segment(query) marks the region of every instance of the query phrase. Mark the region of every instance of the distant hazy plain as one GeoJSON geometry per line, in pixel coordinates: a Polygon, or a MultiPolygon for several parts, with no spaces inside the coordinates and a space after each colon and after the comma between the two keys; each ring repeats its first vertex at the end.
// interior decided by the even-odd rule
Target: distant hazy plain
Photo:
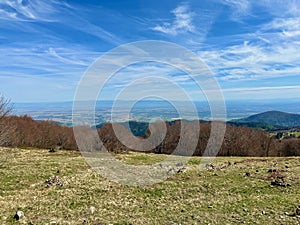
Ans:
{"type": "MultiPolygon", "coordinates": [[[[197,118],[189,112],[188,104],[185,102],[177,102],[177,104],[180,109],[184,109],[185,113],[184,118],[177,111],[174,106],[166,101],[144,100],[133,104],[133,102],[127,101],[123,101],[116,107],[112,108],[114,101],[98,101],[95,110],[95,124],[111,121],[114,122],[121,122],[129,120],[144,121],[150,121],[154,119],[160,118],[164,120],[171,120],[177,118],[188,119],[189,120],[195,119],[210,120],[211,118],[211,111],[208,102],[194,102],[199,117],[197,118]],[[129,116],[125,109],[132,105],[129,116]],[[111,117],[111,112],[113,112],[113,120],[111,117]]],[[[250,115],[271,110],[275,110],[293,113],[300,113],[300,100],[296,99],[279,99],[277,100],[229,101],[225,102],[227,114],[225,115],[225,119],[228,120],[246,117],[250,115]]],[[[27,103],[14,103],[14,114],[19,115],[28,115],[32,117],[36,120],[51,120],[67,126],[72,126],[72,112],[73,102],[67,102],[27,103]]],[[[93,112],[89,112],[85,110],[85,105],[95,104],[91,102],[82,102],[82,113],[73,116],[84,116],[93,118],[93,112]]]]}

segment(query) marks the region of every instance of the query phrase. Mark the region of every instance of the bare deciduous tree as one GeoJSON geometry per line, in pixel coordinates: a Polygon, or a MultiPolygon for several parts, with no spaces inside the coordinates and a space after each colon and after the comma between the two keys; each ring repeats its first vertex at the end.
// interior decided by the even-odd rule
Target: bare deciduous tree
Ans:
{"type": "MultiPolygon", "coordinates": [[[[13,133],[13,129],[9,124],[7,118],[10,113],[12,110],[12,105],[9,100],[8,100],[1,95],[0,96],[0,146],[7,144],[7,140],[9,140],[9,136],[13,133]]],[[[4,166],[7,161],[9,157],[9,155],[5,154],[5,158],[4,156],[0,156],[0,168],[4,166]]]]}
{"type": "Polygon", "coordinates": [[[12,109],[12,105],[10,101],[4,97],[5,96],[0,95],[0,146],[5,145],[9,135],[12,135],[12,132],[14,128],[9,124],[7,118],[10,113],[11,113],[12,109]]]}

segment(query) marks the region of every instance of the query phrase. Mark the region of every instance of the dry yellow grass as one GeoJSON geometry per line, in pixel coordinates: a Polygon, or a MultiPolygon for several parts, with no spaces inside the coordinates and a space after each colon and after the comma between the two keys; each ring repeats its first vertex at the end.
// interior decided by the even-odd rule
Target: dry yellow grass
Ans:
{"type": "MultiPolygon", "coordinates": [[[[217,158],[213,163],[214,167],[199,171],[198,165],[200,158],[194,157],[190,160],[185,171],[177,174],[163,182],[148,186],[140,187],[126,186],[109,181],[103,178],[89,167],[78,152],[70,151],[62,151],[51,153],[46,150],[0,148],[0,224],[50,224],[54,221],[58,224],[241,224],[300,224],[300,219],[293,216],[285,215],[285,212],[292,214],[300,203],[300,158],[241,158],[237,157],[227,158],[217,158]],[[285,176],[286,183],[291,183],[291,187],[271,187],[268,172],[270,168],[275,169],[285,176]],[[46,188],[45,180],[56,175],[64,183],[63,187],[55,185],[46,188]],[[12,218],[17,210],[22,210],[26,216],[17,222],[12,218]],[[90,207],[95,207],[95,212],[91,213],[90,207]],[[245,176],[246,172],[250,172],[250,176],[245,176]]],[[[150,164],[163,160],[165,156],[159,155],[136,153],[115,156],[120,160],[132,164],[150,164]]]]}

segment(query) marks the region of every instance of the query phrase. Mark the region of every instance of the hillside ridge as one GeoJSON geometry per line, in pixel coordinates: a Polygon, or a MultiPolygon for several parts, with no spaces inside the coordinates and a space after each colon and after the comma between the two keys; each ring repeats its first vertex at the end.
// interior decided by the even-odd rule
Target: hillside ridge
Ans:
{"type": "Polygon", "coordinates": [[[300,114],[289,113],[280,111],[272,110],[273,111],[268,111],[261,113],[255,114],[245,118],[233,120],[229,122],[240,123],[261,123],[268,124],[274,126],[284,127],[286,128],[299,127],[300,125],[300,114]]]}

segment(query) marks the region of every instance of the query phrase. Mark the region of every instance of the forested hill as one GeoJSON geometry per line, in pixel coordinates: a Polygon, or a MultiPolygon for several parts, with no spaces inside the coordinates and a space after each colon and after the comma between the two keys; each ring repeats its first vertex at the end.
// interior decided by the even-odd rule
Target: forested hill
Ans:
{"type": "MultiPolygon", "coordinates": [[[[275,136],[270,136],[270,134],[262,130],[245,127],[238,127],[227,124],[225,133],[222,145],[218,152],[218,156],[300,156],[300,139],[295,137],[287,139],[275,136]]],[[[5,141],[1,143],[2,146],[11,147],[27,147],[56,149],[78,149],[72,127],[64,127],[50,121],[36,121],[28,116],[11,116],[5,119],[5,127],[12,127],[7,133],[5,141]]],[[[117,153],[120,152],[135,151],[135,148],[130,147],[138,143],[143,143],[150,147],[157,139],[148,139],[152,132],[148,129],[148,124],[133,121],[127,124],[115,124],[107,123],[96,129],[100,139],[95,139],[94,132],[92,135],[89,127],[85,126],[77,127],[77,131],[82,135],[83,139],[95,141],[91,143],[96,145],[95,150],[100,150],[103,148],[98,146],[99,140],[108,151],[117,153]],[[126,146],[116,135],[115,127],[127,142],[126,146]],[[132,133],[138,136],[138,138],[132,138],[132,133]],[[136,142],[136,140],[143,140],[143,142],[136,142]]],[[[164,139],[156,146],[152,149],[147,147],[145,151],[154,153],[173,154],[181,138],[182,126],[184,124],[186,136],[199,139],[197,145],[193,147],[193,155],[202,156],[206,150],[208,142],[211,136],[211,122],[205,121],[200,121],[200,130],[198,137],[195,138],[194,127],[199,121],[192,121],[176,120],[174,121],[162,121],[159,123],[165,123],[166,131],[164,139]]],[[[92,144],[87,141],[85,147],[91,149],[92,144]]],[[[188,154],[188,152],[179,152],[183,155],[188,154]]],[[[186,145],[183,149],[190,150],[186,145]]]]}
{"type": "Polygon", "coordinates": [[[231,122],[238,123],[259,123],[268,124],[274,126],[284,127],[286,128],[299,127],[300,125],[300,114],[295,114],[277,111],[269,111],[267,112],[261,113],[250,116],[246,118],[239,119],[231,121],[231,122]]]}

